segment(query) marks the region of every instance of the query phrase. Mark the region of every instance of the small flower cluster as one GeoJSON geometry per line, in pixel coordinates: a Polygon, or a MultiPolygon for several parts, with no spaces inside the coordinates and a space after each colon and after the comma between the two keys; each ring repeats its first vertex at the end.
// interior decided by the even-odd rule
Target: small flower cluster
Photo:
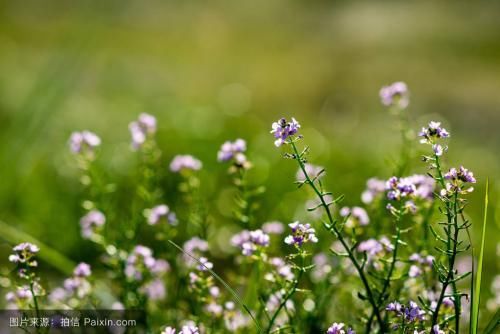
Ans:
{"type": "Polygon", "coordinates": [[[394,246],[387,237],[383,236],[378,240],[373,238],[360,242],[357,247],[357,251],[362,253],[366,253],[368,262],[372,264],[376,269],[380,269],[380,264],[376,260],[380,258],[393,251],[395,247],[394,246]]]}
{"type": "Polygon", "coordinates": [[[381,194],[385,192],[386,188],[386,181],[381,179],[375,178],[371,178],[367,180],[366,185],[366,190],[362,193],[361,198],[362,202],[366,204],[370,204],[371,203],[381,194]]]}
{"type": "Polygon", "coordinates": [[[398,317],[404,318],[405,323],[413,323],[426,320],[425,319],[426,312],[421,309],[414,301],[410,301],[408,305],[406,306],[395,301],[388,304],[386,308],[386,312],[387,311],[394,314],[398,317]]]}
{"type": "Polygon", "coordinates": [[[447,181],[444,189],[441,190],[441,196],[451,196],[455,193],[463,194],[467,194],[473,192],[474,188],[472,187],[466,187],[467,183],[473,184],[477,182],[472,172],[462,166],[457,170],[456,168],[452,168],[443,176],[447,181]]]}
{"type": "Polygon", "coordinates": [[[361,226],[365,226],[369,224],[370,220],[366,210],[360,207],[355,206],[351,208],[347,207],[341,208],[340,212],[340,216],[346,218],[345,226],[349,228],[353,228],[361,226]]]}
{"type": "Polygon", "coordinates": [[[441,127],[441,123],[439,122],[431,121],[427,127],[423,127],[419,134],[422,138],[420,141],[421,143],[433,145],[432,146],[433,151],[436,156],[442,156],[447,149],[447,147],[440,144],[438,142],[439,139],[449,138],[450,136],[449,132],[445,128],[441,127]]]}
{"type": "Polygon", "coordinates": [[[161,204],[154,207],[146,211],[147,216],[147,220],[149,225],[156,225],[161,222],[165,222],[173,226],[177,225],[178,221],[175,212],[171,211],[169,207],[165,204],[161,204]]]}
{"type": "Polygon", "coordinates": [[[197,171],[201,169],[203,165],[201,161],[190,155],[178,155],[173,158],[173,159],[170,164],[170,170],[175,173],[179,173],[185,171],[197,171]]]}
{"type": "Polygon", "coordinates": [[[285,243],[289,245],[293,245],[297,247],[301,247],[305,243],[317,243],[318,239],[315,233],[315,229],[311,227],[309,223],[303,224],[297,221],[288,225],[292,230],[292,234],[287,236],[284,240],[285,243]]]}
{"type": "Polygon", "coordinates": [[[17,264],[24,268],[34,268],[38,266],[38,263],[35,258],[37,253],[40,251],[39,247],[35,245],[28,242],[24,242],[13,247],[14,254],[9,256],[9,261],[17,264]]]}
{"type": "Polygon", "coordinates": [[[91,239],[99,235],[100,231],[101,231],[103,226],[105,225],[106,219],[105,215],[100,211],[96,210],[91,210],[84,216],[80,219],[81,233],[83,238],[87,239],[91,239]]]}
{"type": "Polygon", "coordinates": [[[409,261],[414,264],[412,264],[409,269],[409,277],[414,278],[420,276],[422,273],[422,269],[426,270],[427,269],[431,269],[435,260],[435,259],[432,255],[422,256],[423,255],[417,253],[413,253],[409,258],[409,261]]]}
{"type": "Polygon", "coordinates": [[[355,334],[355,331],[351,329],[353,328],[348,328],[346,332],[344,329],[345,325],[344,323],[334,323],[327,329],[326,334],[355,334]]]}
{"type": "Polygon", "coordinates": [[[409,91],[407,85],[403,82],[396,82],[390,85],[382,87],[379,93],[381,100],[382,104],[388,107],[396,107],[400,109],[405,109],[409,104],[409,91]]]}
{"type": "Polygon", "coordinates": [[[246,169],[250,168],[250,164],[247,159],[246,155],[244,153],[246,150],[246,144],[245,140],[241,139],[237,139],[233,142],[227,140],[221,147],[217,154],[217,160],[220,162],[224,162],[233,161],[234,165],[239,168],[243,168],[246,169]]]}
{"type": "Polygon", "coordinates": [[[285,262],[282,258],[274,257],[269,259],[269,264],[274,268],[274,272],[266,274],[265,278],[269,281],[274,282],[279,281],[283,279],[286,281],[291,281],[295,278],[291,266],[285,262]]]}
{"type": "Polygon", "coordinates": [[[132,282],[140,282],[141,284],[139,291],[153,300],[160,300],[164,298],[166,294],[165,287],[162,278],[165,273],[170,270],[170,266],[168,262],[164,260],[154,258],[152,250],[149,248],[138,244],[129,255],[126,260],[125,270],[124,272],[127,279],[132,282]]]}
{"type": "Polygon", "coordinates": [[[209,247],[207,241],[197,237],[193,237],[184,243],[183,249],[186,254],[183,255],[183,259],[185,263],[186,263],[188,267],[193,267],[197,265],[196,261],[194,261],[192,257],[198,258],[204,256],[204,253],[208,251],[209,247]]]}
{"type": "Polygon", "coordinates": [[[403,204],[401,208],[396,209],[390,202],[387,207],[393,214],[397,214],[401,209],[403,213],[415,213],[418,208],[414,201],[418,200],[431,201],[433,198],[433,194],[435,186],[435,182],[433,178],[423,175],[412,175],[414,176],[398,178],[394,176],[389,179],[386,183],[387,197],[391,201],[401,202],[403,204]]]}
{"type": "Polygon", "coordinates": [[[50,294],[48,298],[54,307],[58,308],[66,305],[70,307],[75,308],[84,306],[85,298],[90,296],[92,291],[92,286],[88,280],[88,278],[91,274],[91,269],[89,265],[85,263],[80,263],[74,269],[72,277],[65,279],[62,287],[55,288],[50,294]]]}
{"type": "Polygon", "coordinates": [[[138,121],[134,121],[129,124],[129,129],[131,134],[132,140],[132,146],[134,150],[138,150],[140,148],[146,143],[147,139],[154,135],[156,131],[157,126],[157,122],[155,117],[151,115],[146,113],[139,114],[138,121]]]}
{"type": "Polygon", "coordinates": [[[276,122],[272,123],[272,129],[270,132],[276,139],[274,145],[278,147],[285,143],[288,138],[298,133],[298,131],[300,128],[300,124],[293,117],[290,123],[284,118],[282,118],[276,122]]]}
{"type": "Polygon", "coordinates": [[[93,157],[94,152],[97,147],[101,145],[101,139],[94,133],[86,130],[79,132],[73,132],[70,137],[69,142],[70,150],[76,154],[80,154],[84,155],[88,157],[93,157]]]}
{"type": "Polygon", "coordinates": [[[247,256],[251,256],[262,251],[265,248],[269,246],[270,238],[268,234],[264,233],[261,229],[258,229],[253,231],[244,230],[231,238],[232,245],[241,249],[242,255],[247,256]]]}

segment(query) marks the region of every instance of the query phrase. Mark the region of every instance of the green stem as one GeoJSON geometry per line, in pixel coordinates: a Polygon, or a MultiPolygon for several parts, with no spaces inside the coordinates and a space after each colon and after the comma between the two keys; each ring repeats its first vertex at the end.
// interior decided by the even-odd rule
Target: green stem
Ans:
{"type": "Polygon", "coordinates": [[[335,222],[328,204],[326,202],[322,193],[318,189],[306,171],[304,164],[295,144],[292,139],[289,144],[291,144],[297,161],[306,179],[306,183],[310,186],[321,201],[321,205],[324,209],[327,215],[329,223],[328,231],[333,232],[340,242],[359,275],[365,289],[369,302],[372,307],[382,332],[384,332],[386,327],[376,304],[374,296],[362,267],[358,262],[355,256],[335,225],[335,222]]]}

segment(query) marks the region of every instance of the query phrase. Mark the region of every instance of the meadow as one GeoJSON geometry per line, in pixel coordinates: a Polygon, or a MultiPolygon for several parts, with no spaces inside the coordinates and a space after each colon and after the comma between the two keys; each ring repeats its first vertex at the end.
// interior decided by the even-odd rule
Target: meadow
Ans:
{"type": "Polygon", "coordinates": [[[54,0],[45,4],[1,2],[0,13],[0,256],[0,308],[28,310],[63,309],[144,310],[140,331],[155,333],[495,333],[500,302],[498,267],[500,218],[498,177],[500,169],[498,124],[499,116],[500,59],[498,5],[486,1],[475,7],[464,3],[401,2],[312,2],[283,1],[243,4],[221,1],[203,5],[192,2],[119,2],[67,4],[54,0]]]}

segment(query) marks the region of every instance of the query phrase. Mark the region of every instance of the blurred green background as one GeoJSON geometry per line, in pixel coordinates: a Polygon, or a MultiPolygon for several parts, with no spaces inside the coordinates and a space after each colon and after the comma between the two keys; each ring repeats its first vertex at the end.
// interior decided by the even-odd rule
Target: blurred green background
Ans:
{"type": "MultiPolygon", "coordinates": [[[[463,164],[473,170],[479,181],[468,209],[476,228],[480,222],[486,177],[492,181],[491,204],[486,260],[487,284],[498,269],[499,216],[498,203],[500,164],[500,2],[430,1],[222,1],[46,1],[0,1],[0,219],[43,241],[74,260],[92,261],[93,249],[79,237],[81,188],[74,162],[67,149],[67,139],[73,130],[90,129],[104,140],[98,163],[106,169],[111,181],[125,187],[131,180],[135,159],[129,144],[128,124],[142,111],[155,115],[159,122],[158,138],[166,166],[176,153],[192,153],[204,162],[204,192],[212,199],[210,213],[220,222],[231,213],[226,204],[229,192],[220,184],[230,187],[225,167],[216,163],[216,152],[223,141],[240,137],[249,141],[249,157],[254,163],[251,182],[267,185],[262,208],[257,214],[259,220],[293,220],[299,197],[292,182],[296,166],[282,161],[269,133],[271,123],[282,116],[295,117],[302,123],[303,133],[312,150],[311,160],[328,168],[328,186],[337,193],[346,193],[348,205],[358,204],[367,179],[372,176],[389,177],[400,146],[400,136],[393,117],[379,104],[378,91],[382,85],[401,80],[410,86],[412,126],[417,130],[431,120],[441,120],[452,133],[448,158],[449,165],[463,164]]],[[[0,240],[0,255],[3,263],[10,248],[7,240],[0,240]]],[[[425,172],[424,165],[415,158],[413,172],[425,172]]],[[[479,239],[477,228],[472,238],[479,239]]]]}

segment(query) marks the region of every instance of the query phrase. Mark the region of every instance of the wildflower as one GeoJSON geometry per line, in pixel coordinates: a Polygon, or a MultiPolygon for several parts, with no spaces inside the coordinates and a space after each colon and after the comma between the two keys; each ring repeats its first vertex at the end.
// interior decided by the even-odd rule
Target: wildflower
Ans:
{"type": "Polygon", "coordinates": [[[311,273],[311,278],[312,276],[313,281],[317,282],[322,281],[331,273],[333,269],[329,259],[326,254],[322,253],[317,253],[312,259],[312,261],[314,265],[314,267],[311,273]]]}
{"type": "Polygon", "coordinates": [[[166,291],[165,286],[162,280],[160,279],[155,279],[150,282],[142,286],[139,290],[139,291],[145,295],[151,300],[155,301],[162,300],[166,297],[166,291]]]}
{"type": "MultiPolygon", "coordinates": [[[[305,163],[307,164],[304,164],[304,168],[307,174],[312,179],[322,178],[325,174],[325,169],[321,166],[314,165],[309,163],[305,163]]],[[[305,182],[306,178],[301,168],[299,168],[296,174],[296,178],[297,182],[305,182]]]]}
{"type": "Polygon", "coordinates": [[[403,82],[396,82],[390,85],[382,87],[379,93],[381,100],[382,104],[388,107],[396,106],[400,109],[405,109],[409,104],[409,93],[407,85],[403,82]]]}
{"type": "Polygon", "coordinates": [[[327,334],[355,334],[355,331],[354,331],[350,328],[347,329],[347,332],[343,329],[345,325],[344,323],[333,323],[328,329],[326,333],[327,334]]]}
{"type": "Polygon", "coordinates": [[[156,126],[157,122],[155,117],[146,113],[141,113],[137,121],[131,122],[129,125],[129,129],[131,134],[132,140],[132,147],[136,150],[138,149],[146,142],[147,138],[156,132],[156,126]]]}
{"type": "Polygon", "coordinates": [[[375,178],[371,178],[367,180],[366,185],[366,189],[362,194],[361,199],[363,203],[368,204],[372,203],[376,197],[377,196],[385,191],[385,181],[380,179],[375,178]]]}
{"type": "Polygon", "coordinates": [[[190,255],[183,254],[185,263],[190,267],[196,266],[196,262],[190,257],[192,256],[196,258],[200,257],[204,252],[208,251],[208,243],[204,240],[197,237],[194,237],[184,243],[183,248],[184,252],[190,255]]]}
{"type": "Polygon", "coordinates": [[[154,207],[148,211],[148,224],[151,225],[155,225],[159,223],[160,221],[164,220],[170,224],[171,225],[176,225],[177,223],[177,219],[175,213],[170,211],[169,207],[165,204],[161,204],[154,207]]]}
{"type": "Polygon", "coordinates": [[[36,254],[40,251],[39,247],[35,245],[28,242],[24,242],[13,247],[14,254],[10,255],[8,259],[11,262],[27,266],[28,267],[37,267],[38,263],[35,259],[36,254]]]}
{"type": "Polygon", "coordinates": [[[282,118],[276,122],[272,123],[272,130],[269,132],[276,138],[275,142],[275,146],[279,147],[280,146],[285,143],[287,138],[296,134],[300,128],[300,124],[293,117],[290,123],[284,118],[282,118]]]}
{"type": "Polygon", "coordinates": [[[193,325],[189,324],[191,325],[186,325],[182,326],[181,331],[178,333],[181,334],[200,334],[199,328],[197,326],[193,325]]]}
{"type": "Polygon", "coordinates": [[[149,272],[154,266],[156,262],[152,255],[152,251],[147,247],[141,245],[137,245],[133,250],[129,256],[127,257],[125,269],[125,275],[129,278],[140,282],[143,278],[145,273],[149,272]]]}
{"type": "Polygon", "coordinates": [[[304,243],[312,242],[313,243],[317,243],[318,239],[315,234],[315,229],[311,228],[310,224],[302,224],[297,221],[288,225],[292,230],[292,235],[287,236],[284,241],[287,245],[294,245],[300,247],[304,243]]]}
{"type": "Polygon", "coordinates": [[[203,257],[200,257],[199,260],[200,264],[198,266],[198,270],[203,271],[207,271],[213,269],[213,263],[209,262],[207,258],[203,257]]]}
{"type": "Polygon", "coordinates": [[[395,312],[400,313],[402,310],[403,306],[399,303],[396,301],[389,303],[386,308],[387,311],[391,312],[395,312]]]}
{"type": "Polygon", "coordinates": [[[441,330],[440,331],[440,326],[438,325],[434,325],[432,328],[432,333],[430,334],[445,334],[445,332],[441,330]]]}
{"type": "Polygon", "coordinates": [[[207,304],[205,308],[208,313],[212,315],[217,317],[222,315],[223,311],[223,309],[222,305],[218,304],[215,302],[209,302],[211,303],[207,304]]]}
{"type": "Polygon", "coordinates": [[[87,277],[91,275],[91,270],[90,265],[87,264],[82,262],[77,265],[73,272],[73,275],[77,277],[87,277]]]}
{"type": "Polygon", "coordinates": [[[262,227],[263,232],[267,233],[268,234],[282,234],[284,231],[284,227],[282,223],[280,222],[275,221],[271,222],[268,222],[263,224],[262,227]]]}
{"type": "Polygon", "coordinates": [[[465,194],[473,192],[474,188],[472,187],[464,188],[466,183],[472,183],[472,184],[477,182],[472,172],[462,166],[458,170],[455,168],[451,168],[444,176],[445,180],[451,181],[446,183],[445,188],[441,190],[441,196],[448,196],[452,195],[456,192],[461,194],[465,194]]]}
{"type": "Polygon", "coordinates": [[[190,155],[176,155],[171,162],[170,166],[170,170],[175,173],[177,173],[185,170],[189,170],[196,171],[201,169],[202,167],[202,162],[194,157],[190,155]]]}
{"type": "Polygon", "coordinates": [[[172,327],[168,326],[159,334],[176,334],[176,329],[172,327]]]}
{"type": "Polygon", "coordinates": [[[264,233],[261,229],[256,229],[258,230],[250,231],[244,230],[238,234],[234,235],[231,239],[231,243],[235,246],[241,249],[244,256],[251,256],[257,251],[269,246],[270,238],[268,234],[264,233]]]}
{"type": "Polygon", "coordinates": [[[431,121],[426,129],[424,126],[419,134],[419,136],[423,138],[419,141],[422,143],[434,144],[436,139],[448,138],[450,136],[449,132],[445,129],[441,127],[441,123],[439,122],[431,121]]]}
{"type": "Polygon", "coordinates": [[[234,159],[235,164],[242,167],[248,166],[246,156],[243,154],[246,150],[246,141],[242,139],[237,139],[233,142],[229,141],[224,142],[217,154],[217,160],[220,162],[226,162],[234,159]]]}
{"type": "Polygon", "coordinates": [[[92,236],[96,234],[99,229],[105,224],[106,219],[103,213],[97,210],[92,210],[82,217],[80,221],[81,229],[82,236],[87,239],[91,238],[92,236]]]}
{"type": "Polygon", "coordinates": [[[343,217],[348,217],[346,221],[346,226],[350,228],[353,228],[357,226],[365,226],[369,224],[370,220],[366,210],[360,207],[355,206],[351,208],[347,207],[343,207],[340,211],[340,215],[343,217]]]}
{"type": "Polygon", "coordinates": [[[442,155],[445,150],[445,148],[442,148],[444,147],[438,144],[434,144],[432,147],[433,151],[434,152],[436,156],[442,156],[442,155]]]}
{"type": "MultiPolygon", "coordinates": [[[[275,269],[278,275],[278,277],[286,280],[289,281],[293,280],[294,276],[293,271],[292,273],[292,268],[290,265],[286,264],[284,260],[278,257],[274,257],[269,260],[269,262],[275,269]]],[[[275,281],[275,275],[269,274],[270,275],[266,275],[266,279],[270,281],[275,281]]]]}
{"type": "Polygon", "coordinates": [[[409,270],[409,274],[408,274],[410,278],[415,278],[421,275],[422,274],[422,270],[417,266],[415,265],[411,265],[409,270]]]}
{"type": "Polygon", "coordinates": [[[94,133],[86,130],[79,132],[73,132],[70,137],[69,142],[70,149],[73,153],[77,154],[86,153],[92,153],[101,143],[101,139],[94,133]]]}

